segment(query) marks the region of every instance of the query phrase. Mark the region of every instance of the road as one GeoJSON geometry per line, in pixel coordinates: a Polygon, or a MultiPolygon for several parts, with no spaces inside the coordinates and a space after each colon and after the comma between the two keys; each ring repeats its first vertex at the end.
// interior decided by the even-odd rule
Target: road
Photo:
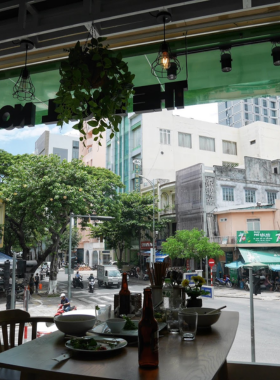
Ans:
{"type": "MultiPolygon", "coordinates": [[[[279,324],[280,306],[280,293],[268,294],[262,293],[262,295],[257,297],[254,301],[255,319],[256,362],[280,364],[280,328],[279,324]]],[[[239,311],[239,326],[235,340],[228,357],[229,361],[251,362],[250,310],[249,298],[237,298],[237,292],[233,290],[227,291],[226,296],[215,297],[215,300],[207,299],[203,299],[203,306],[217,308],[226,305],[226,311],[239,311]]],[[[91,272],[83,272],[83,277],[85,289],[72,289],[71,303],[76,305],[78,309],[87,308],[93,308],[97,305],[102,305],[111,304],[113,309],[114,298],[114,294],[118,294],[119,289],[115,288],[109,289],[96,287],[93,294],[88,293],[86,280],[91,272]]],[[[39,297],[41,305],[30,307],[30,311],[31,315],[54,315],[57,306],[59,302],[59,298],[39,297]]],[[[62,271],[58,275],[58,291],[67,293],[68,288],[67,277],[62,271]]],[[[131,279],[129,286],[130,291],[143,293],[143,288],[149,286],[149,282],[137,284],[135,280],[131,279]]],[[[241,292],[241,296],[248,297],[248,293],[241,292]]]]}

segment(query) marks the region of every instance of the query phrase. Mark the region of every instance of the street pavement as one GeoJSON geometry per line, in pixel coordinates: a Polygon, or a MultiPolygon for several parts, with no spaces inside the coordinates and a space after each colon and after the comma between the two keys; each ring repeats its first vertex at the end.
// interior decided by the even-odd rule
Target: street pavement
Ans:
{"type": "MultiPolygon", "coordinates": [[[[51,316],[55,314],[60,301],[59,295],[63,292],[67,295],[68,291],[68,276],[64,274],[62,268],[58,274],[58,294],[53,296],[47,294],[48,284],[49,280],[48,277],[41,282],[43,286],[42,290],[39,290],[39,294],[34,294],[31,296],[28,308],[29,313],[33,316],[37,316],[42,315],[51,316]]],[[[93,294],[88,292],[87,286],[88,286],[87,278],[92,272],[96,277],[96,271],[79,271],[83,275],[84,289],[71,289],[72,293],[71,300],[71,305],[75,305],[79,311],[79,309],[93,309],[97,305],[104,305],[111,304],[113,309],[114,295],[119,293],[119,289],[115,288],[108,289],[102,288],[99,289],[96,281],[95,290],[93,294]]],[[[236,298],[245,299],[249,299],[251,292],[235,288],[219,287],[214,286],[214,295],[215,299],[223,298],[230,299],[236,298]]],[[[280,292],[274,292],[266,291],[254,297],[255,302],[263,301],[268,302],[280,301],[280,292]]],[[[131,277],[129,278],[129,287],[132,292],[142,292],[143,288],[149,286],[149,281],[145,281],[131,277]]],[[[6,298],[2,297],[0,300],[0,310],[6,310],[6,298]]],[[[23,309],[23,302],[16,302],[16,308],[23,309]]]]}

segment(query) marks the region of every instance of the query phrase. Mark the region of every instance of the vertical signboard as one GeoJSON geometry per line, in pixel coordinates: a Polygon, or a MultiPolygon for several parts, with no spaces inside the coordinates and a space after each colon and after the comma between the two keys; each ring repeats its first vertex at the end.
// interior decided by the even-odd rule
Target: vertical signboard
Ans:
{"type": "Polygon", "coordinates": [[[140,193],[140,180],[139,175],[141,172],[141,160],[139,159],[134,159],[133,162],[134,166],[135,178],[135,191],[140,193]]]}
{"type": "Polygon", "coordinates": [[[1,199],[0,200],[0,248],[3,248],[4,232],[4,227],[5,213],[5,205],[1,199]]]}

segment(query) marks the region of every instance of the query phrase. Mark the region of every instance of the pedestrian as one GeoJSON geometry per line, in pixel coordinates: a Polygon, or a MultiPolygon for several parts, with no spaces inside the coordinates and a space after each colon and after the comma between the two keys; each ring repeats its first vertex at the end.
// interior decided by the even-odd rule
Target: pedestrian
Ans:
{"type": "Polygon", "coordinates": [[[35,286],[36,290],[37,295],[38,293],[39,281],[39,277],[38,273],[36,273],[34,281],[35,286]]]}
{"type": "Polygon", "coordinates": [[[29,280],[29,286],[30,294],[31,296],[34,292],[34,278],[32,273],[29,280]]]}

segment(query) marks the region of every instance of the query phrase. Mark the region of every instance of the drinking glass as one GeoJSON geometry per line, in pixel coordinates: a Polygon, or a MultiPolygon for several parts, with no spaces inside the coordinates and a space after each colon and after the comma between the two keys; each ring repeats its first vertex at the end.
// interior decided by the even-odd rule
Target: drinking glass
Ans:
{"type": "Polygon", "coordinates": [[[171,333],[179,333],[178,313],[178,309],[166,309],[165,312],[166,321],[167,325],[167,330],[171,333]]]}
{"type": "Polygon", "coordinates": [[[97,305],[99,306],[99,310],[96,310],[96,324],[94,325],[97,325],[111,318],[111,305],[97,305]]]}
{"type": "Polygon", "coordinates": [[[181,311],[178,313],[179,327],[180,333],[183,341],[184,340],[194,340],[196,336],[197,327],[198,313],[190,310],[191,311],[181,311]]]}

